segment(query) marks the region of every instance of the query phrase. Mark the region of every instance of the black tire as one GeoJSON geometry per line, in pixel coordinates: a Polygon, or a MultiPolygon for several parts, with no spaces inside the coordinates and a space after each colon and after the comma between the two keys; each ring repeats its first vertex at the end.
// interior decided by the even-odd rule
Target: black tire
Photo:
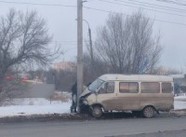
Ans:
{"type": "Polygon", "coordinates": [[[156,112],[154,108],[152,106],[148,106],[144,108],[142,112],[143,112],[143,116],[146,118],[151,118],[155,116],[155,112],[156,112]]]}
{"type": "Polygon", "coordinates": [[[91,111],[92,116],[96,118],[100,118],[103,114],[102,107],[97,105],[92,107],[92,113],[91,111]]]}
{"type": "Polygon", "coordinates": [[[85,114],[89,113],[90,112],[90,108],[87,106],[80,106],[79,110],[80,108],[80,113],[85,114]]]}

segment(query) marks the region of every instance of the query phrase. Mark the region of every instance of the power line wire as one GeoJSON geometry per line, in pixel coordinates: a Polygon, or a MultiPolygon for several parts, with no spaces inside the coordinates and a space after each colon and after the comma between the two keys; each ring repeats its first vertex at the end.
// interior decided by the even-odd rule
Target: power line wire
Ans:
{"type": "MultiPolygon", "coordinates": [[[[138,6],[134,5],[127,4],[121,3],[117,3],[105,0],[97,0],[105,3],[106,3],[118,5],[122,6],[136,8],[140,8],[138,6]]],[[[160,12],[158,13],[163,13],[171,15],[181,16],[182,17],[186,17],[186,16],[180,14],[176,14],[162,11],[150,8],[147,8],[143,6],[142,8],[141,6],[142,9],[151,11],[160,12]]]]}
{"type": "MultiPolygon", "coordinates": [[[[59,7],[67,7],[76,8],[76,7],[75,5],[71,5],[57,4],[47,4],[41,3],[43,4],[39,3],[35,3],[21,2],[4,1],[0,0],[0,3],[11,4],[27,5],[44,6],[59,7]]],[[[84,6],[85,9],[94,10],[102,12],[112,13],[116,13],[118,12],[104,10],[102,9],[95,8],[86,6],[84,6]]],[[[186,24],[182,23],[169,21],[165,20],[157,19],[152,19],[156,21],[163,22],[172,24],[183,25],[181,26],[186,26],[186,24]]],[[[124,15],[129,16],[131,15],[127,15],[123,13],[122,13],[124,15]]],[[[155,0],[158,1],[164,1],[162,0],[155,0]]]]}
{"type": "Polygon", "coordinates": [[[176,1],[168,0],[155,0],[157,1],[166,3],[173,4],[181,6],[186,6],[186,4],[185,3],[181,3],[176,1]]]}
{"type": "MultiPolygon", "coordinates": [[[[76,8],[76,7],[75,5],[71,5],[57,4],[52,4],[38,3],[21,2],[4,1],[0,0],[0,3],[12,4],[27,5],[41,6],[45,6],[58,7],[67,7],[76,8]]],[[[149,10],[153,11],[151,10],[163,13],[173,15],[182,16],[186,17],[184,15],[176,14],[165,12],[160,11],[146,8],[142,7],[147,10],[149,10]]],[[[110,3],[120,5],[121,5],[121,4],[112,2],[103,0],[98,0],[103,2],[110,3]]],[[[130,6],[129,7],[137,8],[136,6],[132,5],[126,5],[122,4],[123,6],[128,6],[126,7],[130,6]]],[[[117,1],[123,2],[125,1],[118,0],[114,0],[117,1]]],[[[159,1],[167,1],[165,0],[156,0],[159,1]]]]}
{"type": "Polygon", "coordinates": [[[177,8],[173,7],[167,6],[162,5],[153,3],[143,2],[136,0],[130,1],[118,0],[114,0],[112,1],[117,1],[126,3],[137,4],[144,6],[148,6],[149,8],[149,6],[153,8],[164,10],[167,10],[176,12],[180,13],[181,11],[181,13],[186,12],[186,10],[184,9],[177,8]]]}
{"type": "Polygon", "coordinates": [[[37,3],[23,2],[18,2],[8,1],[4,1],[0,0],[0,3],[10,4],[14,4],[25,5],[29,5],[40,6],[44,6],[57,7],[66,7],[70,8],[68,7],[75,8],[77,7],[75,5],[71,5],[57,4],[49,4],[41,3],[37,3]]]}
{"type": "MultiPolygon", "coordinates": [[[[119,13],[117,12],[106,10],[100,9],[87,6],[84,6],[85,9],[97,11],[107,13],[119,13]]],[[[173,24],[175,24],[185,26],[186,26],[186,24],[182,23],[169,21],[160,19],[156,19],[148,18],[153,20],[155,21],[160,22],[166,23],[173,24]]],[[[121,13],[122,15],[126,16],[130,16],[132,15],[124,14],[126,13],[121,13]]]]}

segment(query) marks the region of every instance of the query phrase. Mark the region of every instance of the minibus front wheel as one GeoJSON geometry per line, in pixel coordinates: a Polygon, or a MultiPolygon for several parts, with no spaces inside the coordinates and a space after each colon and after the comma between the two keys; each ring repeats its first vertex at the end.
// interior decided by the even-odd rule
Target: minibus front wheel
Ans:
{"type": "Polygon", "coordinates": [[[91,112],[92,116],[96,118],[100,118],[103,114],[103,111],[101,106],[99,105],[96,105],[92,106],[91,112]]]}

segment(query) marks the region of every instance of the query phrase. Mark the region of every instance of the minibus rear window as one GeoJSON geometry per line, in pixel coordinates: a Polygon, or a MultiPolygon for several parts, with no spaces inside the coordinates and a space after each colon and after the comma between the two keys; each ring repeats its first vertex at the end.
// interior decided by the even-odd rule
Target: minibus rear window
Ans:
{"type": "Polygon", "coordinates": [[[144,93],[160,93],[160,83],[156,82],[142,82],[141,85],[141,92],[144,93]]]}
{"type": "Polygon", "coordinates": [[[162,83],[162,93],[172,93],[172,88],[173,90],[172,85],[171,83],[162,83]]]}

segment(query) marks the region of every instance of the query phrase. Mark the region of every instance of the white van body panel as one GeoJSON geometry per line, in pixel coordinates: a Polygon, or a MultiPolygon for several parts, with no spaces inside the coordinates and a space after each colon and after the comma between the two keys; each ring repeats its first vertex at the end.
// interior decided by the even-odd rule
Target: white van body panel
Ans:
{"type": "MultiPolygon", "coordinates": [[[[110,110],[123,111],[138,111],[142,110],[147,106],[152,106],[157,110],[168,111],[173,108],[174,98],[173,93],[173,89],[168,93],[162,93],[162,91],[161,87],[162,83],[171,83],[173,88],[173,78],[168,76],[150,75],[132,75],[112,74],[106,74],[101,76],[97,79],[100,79],[106,82],[110,82],[110,81],[114,82],[115,88],[114,86],[114,91],[113,93],[99,94],[99,91],[91,94],[90,95],[86,97],[87,105],[91,106],[95,104],[100,104],[103,108],[106,111],[110,110]],[[121,82],[134,82],[139,84],[139,92],[137,93],[120,93],[119,88],[119,83],[121,82]],[[141,83],[144,82],[155,82],[160,84],[160,91],[157,93],[141,93],[141,83]]],[[[81,94],[81,98],[82,97],[88,93],[91,93],[88,88],[81,94]]]]}

